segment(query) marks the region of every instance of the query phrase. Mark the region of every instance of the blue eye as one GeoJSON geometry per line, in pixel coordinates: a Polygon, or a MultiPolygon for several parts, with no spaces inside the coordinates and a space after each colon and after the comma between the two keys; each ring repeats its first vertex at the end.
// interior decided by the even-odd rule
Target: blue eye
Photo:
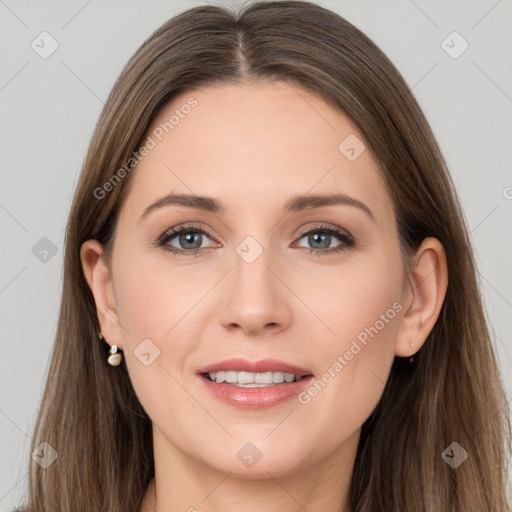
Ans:
{"type": "Polygon", "coordinates": [[[203,229],[201,227],[189,224],[177,228],[173,228],[162,235],[157,241],[157,246],[165,246],[165,250],[171,253],[179,255],[198,255],[204,252],[205,248],[202,247],[202,236],[208,236],[208,233],[203,229]],[[183,249],[177,248],[175,246],[169,245],[169,242],[177,237],[178,242],[182,245],[183,249]]]}
{"type": "MultiPolygon", "coordinates": [[[[197,256],[212,248],[208,246],[203,246],[203,236],[210,238],[207,231],[200,227],[192,224],[187,224],[167,231],[156,240],[156,245],[164,247],[165,250],[173,254],[186,256],[191,255],[197,256]],[[181,248],[168,243],[176,239],[181,248]]],[[[354,245],[354,238],[346,231],[336,227],[326,226],[318,226],[302,233],[299,240],[307,237],[307,242],[313,246],[312,248],[300,246],[298,247],[318,256],[340,252],[354,245]],[[333,247],[331,245],[333,238],[338,239],[341,243],[333,247]]]]}
{"type": "Polygon", "coordinates": [[[336,253],[354,245],[354,238],[347,232],[339,228],[324,226],[318,226],[302,234],[301,239],[307,237],[307,241],[314,247],[310,248],[304,248],[311,253],[316,255],[336,253]],[[342,241],[342,243],[336,246],[332,247],[330,242],[335,238],[342,241]]]}

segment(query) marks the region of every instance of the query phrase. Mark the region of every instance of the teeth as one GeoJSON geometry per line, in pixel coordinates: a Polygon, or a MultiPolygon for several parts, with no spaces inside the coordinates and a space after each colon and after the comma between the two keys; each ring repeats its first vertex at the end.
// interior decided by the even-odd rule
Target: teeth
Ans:
{"type": "Polygon", "coordinates": [[[284,380],[288,383],[293,382],[294,378],[295,380],[295,375],[287,373],[285,373],[284,376],[284,380]]]}
{"type": "Polygon", "coordinates": [[[272,382],[275,383],[280,383],[284,382],[284,372],[273,372],[272,375],[272,382]]]}
{"type": "Polygon", "coordinates": [[[233,371],[228,371],[226,372],[225,373],[226,382],[228,383],[236,383],[237,381],[237,372],[233,371]]]}
{"type": "Polygon", "coordinates": [[[302,378],[290,373],[278,372],[270,372],[258,373],[239,371],[220,371],[216,372],[210,372],[209,376],[212,381],[218,383],[224,382],[242,387],[265,387],[275,385],[273,384],[289,383],[300,380],[302,378]]]}

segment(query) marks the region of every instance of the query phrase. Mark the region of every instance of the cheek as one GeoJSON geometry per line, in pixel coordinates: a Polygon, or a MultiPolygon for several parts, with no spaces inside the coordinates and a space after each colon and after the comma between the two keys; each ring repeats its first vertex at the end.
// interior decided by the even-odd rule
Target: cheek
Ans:
{"type": "Polygon", "coordinates": [[[329,281],[325,280],[326,286],[325,297],[329,297],[328,301],[322,301],[320,295],[312,296],[318,315],[333,332],[327,332],[321,340],[310,340],[315,347],[315,358],[323,364],[321,373],[299,399],[312,417],[316,417],[319,423],[332,422],[340,432],[335,435],[348,436],[366,420],[377,404],[384,388],[394,356],[394,347],[400,311],[404,308],[400,302],[402,286],[402,268],[399,256],[393,257],[388,256],[373,257],[365,263],[362,258],[359,263],[347,267],[346,271],[331,275],[329,281]]]}
{"type": "Polygon", "coordinates": [[[191,273],[189,280],[177,271],[154,264],[156,259],[143,254],[131,254],[129,259],[118,256],[114,278],[117,314],[122,327],[121,331],[124,353],[130,376],[143,404],[153,401],[152,395],[146,397],[145,392],[173,384],[169,374],[173,375],[199,340],[192,330],[197,321],[191,312],[195,312],[194,307],[205,292],[206,285],[191,273]]]}
{"type": "MultiPolygon", "coordinates": [[[[375,333],[372,327],[376,325],[380,338],[393,339],[394,320],[400,307],[393,308],[393,304],[400,300],[402,292],[402,266],[399,253],[391,252],[361,254],[355,253],[350,256],[338,266],[325,267],[309,273],[307,278],[296,279],[294,290],[304,301],[317,319],[315,328],[307,331],[315,333],[324,333],[320,339],[310,340],[326,355],[336,353],[343,349],[348,350],[352,340],[362,333],[360,339],[364,342],[366,328],[375,333]]],[[[384,344],[374,344],[370,351],[384,344]]],[[[303,269],[303,274],[307,274],[307,269],[303,269]]],[[[290,274],[289,279],[294,279],[290,274]]]]}
{"type": "MultiPolygon", "coordinates": [[[[194,316],[190,314],[211,285],[215,280],[215,276],[209,276],[181,269],[177,265],[169,266],[161,263],[162,259],[149,255],[135,255],[128,261],[119,260],[116,276],[116,301],[119,318],[126,326],[131,335],[130,343],[138,342],[136,338],[150,338],[156,341],[172,336],[173,330],[181,333],[186,330],[194,316]]],[[[127,335],[126,331],[123,336],[127,335]]]]}
{"type": "Polygon", "coordinates": [[[123,351],[130,379],[138,399],[150,417],[163,425],[178,411],[185,415],[194,413],[194,404],[179,383],[183,380],[181,375],[182,365],[199,340],[190,321],[194,316],[189,313],[196,311],[192,308],[204,293],[206,286],[192,280],[187,282],[179,272],[160,267],[146,255],[133,255],[128,259],[118,258],[115,277],[116,303],[118,317],[123,327],[122,331],[123,351]]]}

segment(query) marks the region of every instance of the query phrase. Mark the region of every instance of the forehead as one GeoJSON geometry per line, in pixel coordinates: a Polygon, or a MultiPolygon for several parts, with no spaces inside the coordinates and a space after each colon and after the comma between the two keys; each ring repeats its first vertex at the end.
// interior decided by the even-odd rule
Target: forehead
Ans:
{"type": "Polygon", "coordinates": [[[140,212],[152,201],[170,192],[184,193],[220,197],[230,213],[230,205],[259,208],[273,204],[280,205],[291,195],[311,193],[347,193],[375,204],[391,207],[377,163],[365,147],[363,139],[356,127],[341,111],[328,104],[319,96],[295,84],[279,82],[237,85],[217,84],[180,94],[158,112],[147,132],[144,142],[153,147],[139,162],[134,172],[132,187],[127,199],[128,209],[140,212]]]}

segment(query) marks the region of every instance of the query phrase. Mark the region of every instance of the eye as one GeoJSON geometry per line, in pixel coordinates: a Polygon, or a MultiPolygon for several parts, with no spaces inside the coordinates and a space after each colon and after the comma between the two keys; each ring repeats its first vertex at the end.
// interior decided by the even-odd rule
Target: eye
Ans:
{"type": "MultiPolygon", "coordinates": [[[[163,247],[167,251],[176,255],[185,256],[193,255],[197,256],[207,251],[212,246],[203,245],[204,237],[210,238],[209,234],[202,227],[192,224],[187,224],[176,228],[172,228],[160,236],[156,241],[156,245],[163,247]]],[[[353,237],[346,231],[338,227],[322,225],[301,233],[299,241],[305,238],[308,244],[312,244],[310,248],[299,244],[298,247],[318,256],[340,252],[354,245],[355,241],[353,237]],[[332,247],[333,239],[338,239],[341,243],[332,247]]]]}
{"type": "Polygon", "coordinates": [[[353,237],[346,231],[340,228],[331,226],[319,226],[302,233],[301,234],[301,241],[304,237],[309,245],[313,246],[311,248],[298,245],[304,248],[309,252],[320,256],[320,254],[330,254],[342,251],[349,247],[353,246],[355,241],[353,237]],[[332,247],[333,238],[337,238],[342,243],[332,247]]]}
{"type": "Polygon", "coordinates": [[[199,226],[188,224],[177,228],[173,228],[164,233],[157,241],[157,246],[164,246],[166,251],[179,255],[198,255],[204,252],[208,247],[203,246],[202,242],[205,236],[209,237],[207,232],[199,226]],[[173,241],[179,246],[171,245],[169,242],[173,241]]]}

